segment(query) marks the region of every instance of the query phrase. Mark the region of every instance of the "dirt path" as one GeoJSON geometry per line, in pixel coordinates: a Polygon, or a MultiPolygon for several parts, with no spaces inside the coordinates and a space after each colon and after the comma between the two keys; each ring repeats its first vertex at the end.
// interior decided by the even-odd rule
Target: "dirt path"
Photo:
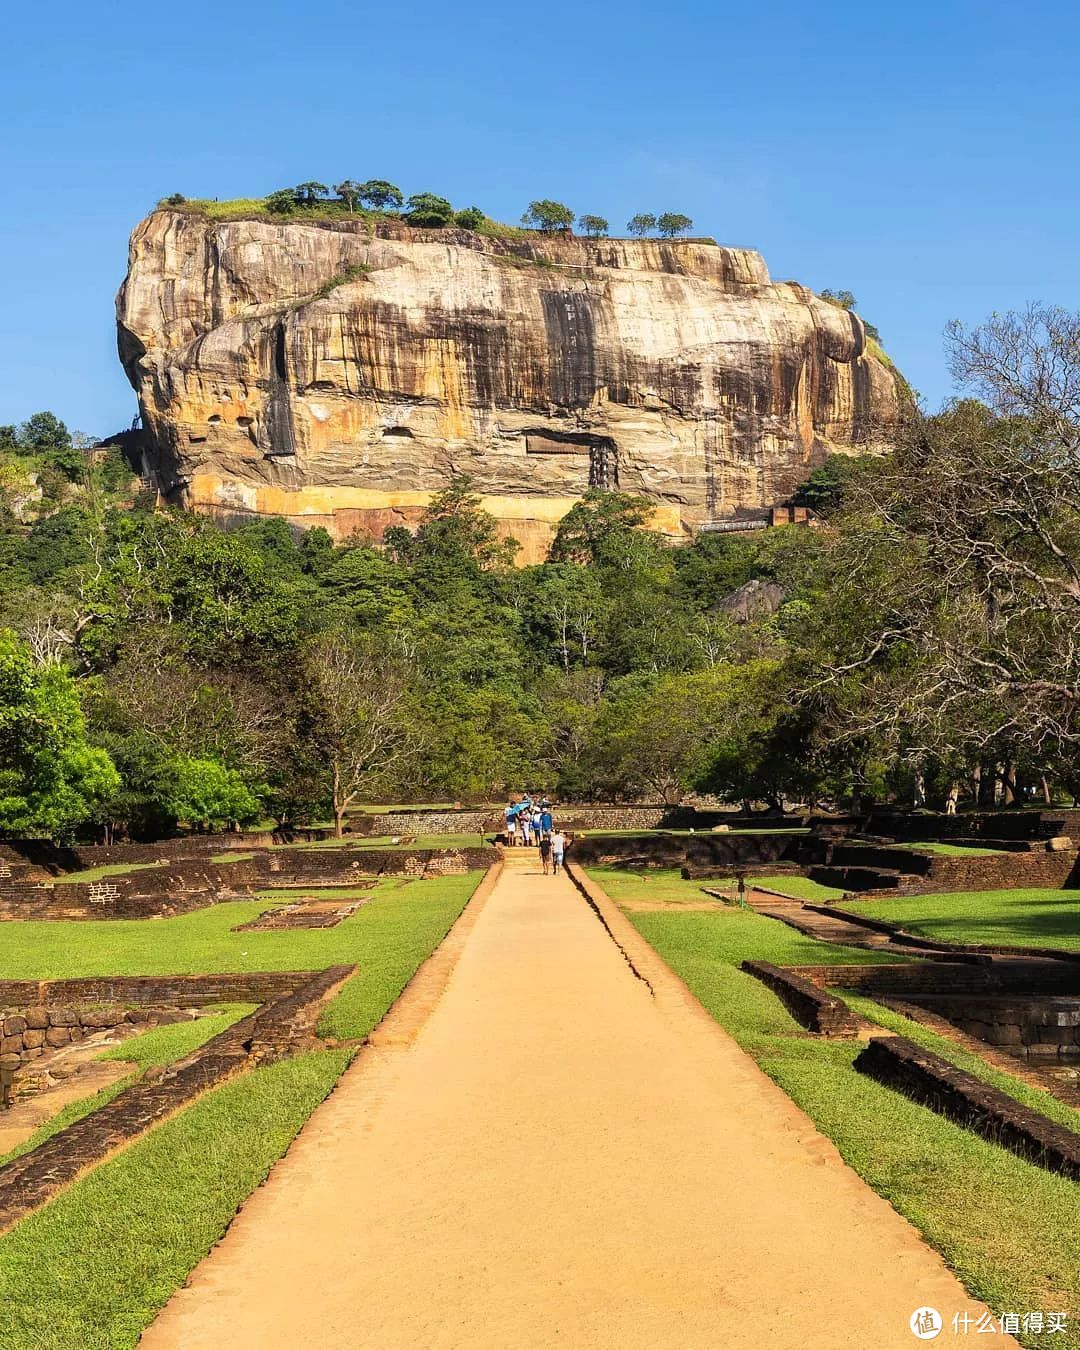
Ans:
{"type": "Polygon", "coordinates": [[[932,1305],[950,1320],[955,1311],[982,1312],[911,1228],[844,1166],[832,1147],[718,1027],[611,906],[604,914],[646,984],[568,880],[540,877],[530,855],[512,855],[479,916],[468,916],[459,961],[424,1025],[367,1048],[227,1235],[145,1335],[146,1350],[346,1350],[529,1350],[533,1347],[698,1350],[735,1346],[882,1350],[916,1345],[907,1321],[917,1306],[932,1305]]]}

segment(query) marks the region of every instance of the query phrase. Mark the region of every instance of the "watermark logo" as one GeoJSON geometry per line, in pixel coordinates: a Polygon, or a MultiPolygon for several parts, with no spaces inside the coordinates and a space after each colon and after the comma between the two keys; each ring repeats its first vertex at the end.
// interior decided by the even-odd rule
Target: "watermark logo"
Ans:
{"type": "Polygon", "coordinates": [[[943,1328],[943,1318],[937,1310],[928,1306],[915,1309],[909,1320],[909,1325],[913,1335],[919,1340],[932,1340],[940,1334],[943,1328]]]}

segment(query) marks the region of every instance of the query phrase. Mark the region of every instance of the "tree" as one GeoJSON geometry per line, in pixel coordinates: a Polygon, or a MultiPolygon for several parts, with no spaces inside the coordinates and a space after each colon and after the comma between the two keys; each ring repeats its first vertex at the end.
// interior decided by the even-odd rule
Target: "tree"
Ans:
{"type": "Polygon", "coordinates": [[[855,310],[857,303],[855,296],[850,290],[842,290],[836,291],[826,288],[820,292],[821,298],[848,311],[855,310]]]}
{"type": "Polygon", "coordinates": [[[653,232],[657,227],[657,219],[655,215],[648,213],[640,213],[635,215],[628,221],[627,228],[630,234],[639,237],[643,237],[653,232]]]}
{"type": "Polygon", "coordinates": [[[308,180],[296,186],[294,190],[294,194],[297,201],[306,205],[313,205],[328,194],[329,188],[323,183],[312,180],[308,180]]]}
{"type": "Polygon", "coordinates": [[[297,202],[294,189],[280,189],[269,194],[264,200],[264,205],[269,212],[276,215],[289,215],[295,212],[297,202]]]}
{"type": "Polygon", "coordinates": [[[627,494],[609,492],[599,489],[589,489],[560,521],[549,555],[552,562],[570,562],[623,566],[636,545],[635,534],[651,519],[653,508],[647,500],[627,494]]]}
{"type": "Polygon", "coordinates": [[[659,233],[665,237],[673,237],[688,233],[693,226],[693,220],[685,214],[666,212],[658,217],[656,224],[659,233]]]}
{"type": "Polygon", "coordinates": [[[446,228],[454,224],[454,211],[450,202],[446,199],[430,193],[413,194],[408,198],[406,218],[411,226],[422,228],[446,228]]]}
{"type": "Polygon", "coordinates": [[[355,208],[363,190],[361,185],[352,180],[347,179],[334,186],[333,190],[337,195],[347,206],[351,214],[355,213],[355,208]]]}
{"type": "Polygon", "coordinates": [[[32,415],[19,428],[18,440],[19,448],[22,452],[39,456],[47,466],[54,468],[70,481],[80,481],[84,474],[86,466],[85,455],[75,445],[66,425],[51,412],[43,411],[32,415]]]}
{"type": "Polygon", "coordinates": [[[187,200],[183,194],[176,192],[165,198],[165,204],[171,206],[177,206],[184,205],[187,200]]]}
{"type": "Polygon", "coordinates": [[[311,695],[311,737],[320,746],[329,768],[329,796],[335,823],[335,837],[342,837],[345,813],[362,794],[395,784],[421,745],[420,722],[415,706],[414,673],[410,665],[380,642],[333,630],[311,641],[304,655],[304,667],[311,695]]]}
{"type": "Polygon", "coordinates": [[[119,788],[119,777],[107,753],[88,744],[85,720],[74,679],[58,665],[36,668],[26,647],[11,630],[0,630],[0,830],[13,834],[65,836],[91,815],[97,803],[119,788]]]}
{"type": "Polygon", "coordinates": [[[597,215],[585,214],[579,217],[578,223],[580,228],[590,237],[599,237],[606,236],[609,231],[609,220],[597,215]]]}
{"type": "Polygon", "coordinates": [[[539,199],[531,202],[521,219],[523,225],[548,233],[569,230],[574,223],[574,212],[566,205],[550,199],[539,199]]]}
{"type": "Polygon", "coordinates": [[[403,194],[399,188],[384,180],[370,180],[358,186],[357,193],[359,200],[373,210],[382,211],[401,208],[403,201],[403,194]]]}
{"type": "Polygon", "coordinates": [[[485,223],[486,217],[485,213],[478,207],[472,206],[457,212],[455,216],[455,223],[459,228],[476,231],[485,223]]]}
{"type": "Polygon", "coordinates": [[[207,831],[254,822],[260,817],[260,804],[237,770],[229,769],[215,760],[181,757],[175,762],[169,791],[164,802],[165,809],[176,819],[207,831]]]}

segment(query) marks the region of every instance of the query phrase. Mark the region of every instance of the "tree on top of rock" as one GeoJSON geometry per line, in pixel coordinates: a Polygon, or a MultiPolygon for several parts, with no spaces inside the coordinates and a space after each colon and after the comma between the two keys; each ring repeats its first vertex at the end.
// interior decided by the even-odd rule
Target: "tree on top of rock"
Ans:
{"type": "Polygon", "coordinates": [[[574,223],[574,212],[565,204],[548,199],[542,199],[531,202],[528,209],[521,218],[523,226],[535,228],[547,233],[569,230],[574,223]]]}
{"type": "Polygon", "coordinates": [[[294,193],[297,201],[307,205],[314,205],[320,198],[325,198],[329,191],[327,185],[314,180],[310,180],[295,186],[294,193]]]}
{"type": "Polygon", "coordinates": [[[589,237],[598,237],[607,236],[609,229],[609,223],[607,219],[594,214],[583,214],[578,221],[579,226],[589,237]]]}
{"type": "Polygon", "coordinates": [[[360,201],[372,209],[381,211],[401,208],[404,200],[401,189],[385,180],[369,180],[358,186],[357,195],[360,201]]]}
{"type": "Polygon", "coordinates": [[[679,213],[665,212],[658,217],[657,228],[660,234],[665,237],[674,237],[688,232],[693,226],[693,220],[689,216],[679,213]]]}
{"type": "Polygon", "coordinates": [[[341,200],[348,206],[350,213],[354,212],[356,205],[360,198],[362,186],[353,180],[343,180],[342,182],[334,186],[334,191],[341,200]]]}
{"type": "Polygon", "coordinates": [[[641,238],[657,229],[657,220],[655,215],[648,213],[640,213],[635,215],[628,221],[627,226],[629,233],[641,238]]]}
{"type": "Polygon", "coordinates": [[[406,218],[410,225],[423,228],[445,228],[454,224],[454,211],[450,201],[431,193],[419,193],[409,197],[406,218]]]}

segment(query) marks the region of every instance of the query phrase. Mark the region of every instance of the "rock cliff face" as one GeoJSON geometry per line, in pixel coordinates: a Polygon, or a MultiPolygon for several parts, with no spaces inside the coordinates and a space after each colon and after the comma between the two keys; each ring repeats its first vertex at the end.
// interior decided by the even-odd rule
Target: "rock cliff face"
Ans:
{"type": "Polygon", "coordinates": [[[305,525],[325,524],[337,537],[417,520],[427,500],[457,473],[471,473],[486,505],[523,544],[526,558],[540,556],[556,522],[591,484],[646,495],[656,503],[656,525],[673,536],[784,498],[829,451],[863,448],[887,436],[899,409],[892,369],[868,352],[861,321],[794,283],[773,283],[759,254],[702,241],[600,240],[537,236],[503,241],[463,231],[415,231],[397,222],[212,221],[181,211],[158,210],[131,237],[129,271],[117,300],[120,355],[142,408],[150,468],[164,496],[223,516],[280,515],[305,525]]]}

